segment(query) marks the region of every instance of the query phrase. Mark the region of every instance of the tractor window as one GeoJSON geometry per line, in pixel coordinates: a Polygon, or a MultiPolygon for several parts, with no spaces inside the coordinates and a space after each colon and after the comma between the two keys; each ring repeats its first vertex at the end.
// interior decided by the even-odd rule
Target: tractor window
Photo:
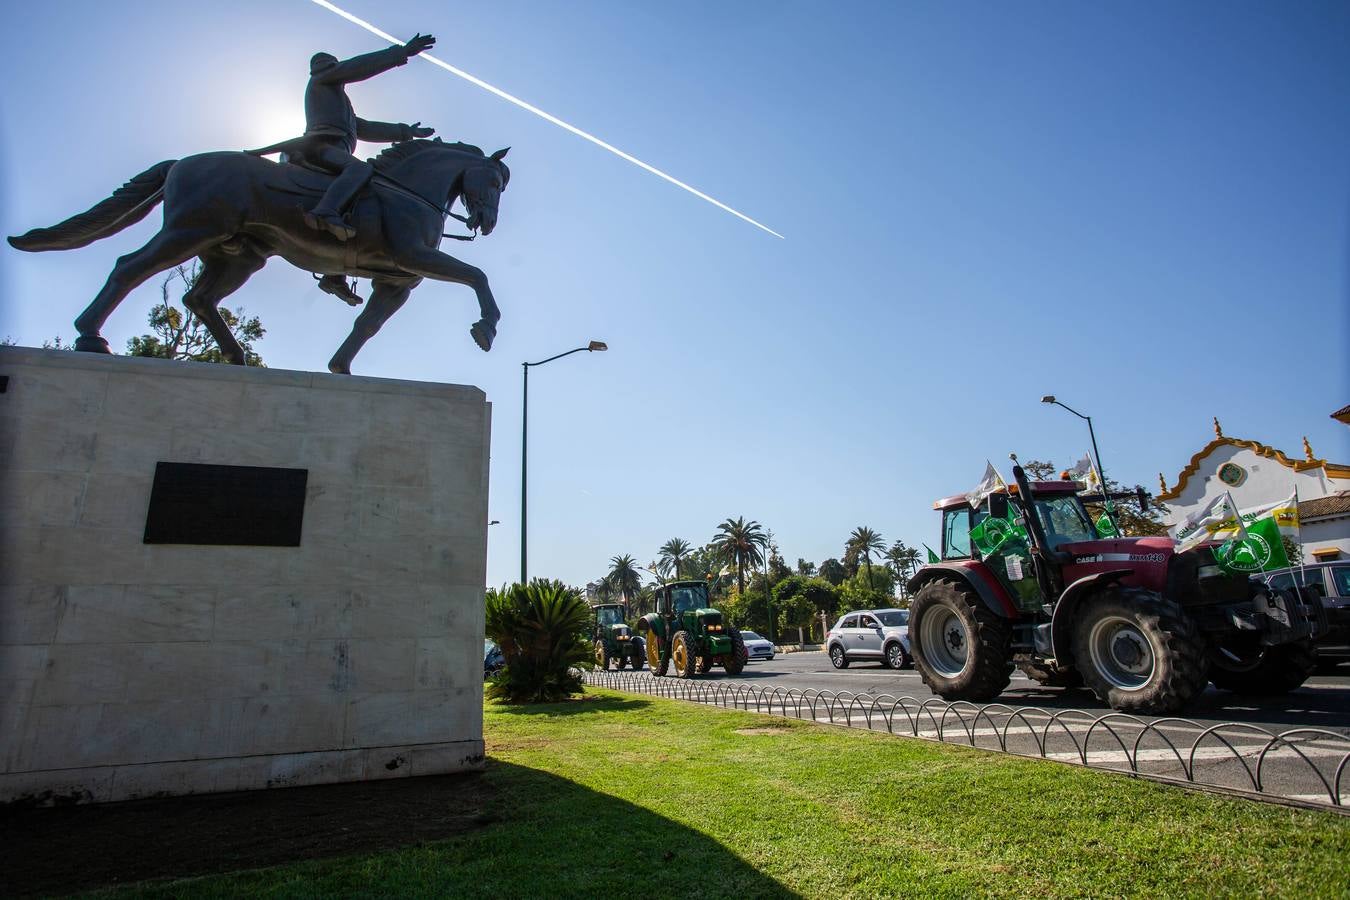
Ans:
{"type": "Polygon", "coordinates": [[[597,610],[597,622],[602,626],[610,626],[624,623],[621,607],[605,607],[597,610]]]}
{"type": "Polygon", "coordinates": [[[675,613],[680,614],[694,610],[705,606],[706,594],[701,590],[690,587],[676,587],[671,590],[675,613]]]}
{"type": "Polygon", "coordinates": [[[943,559],[970,558],[970,510],[966,507],[958,507],[944,511],[943,528],[943,559]]]}
{"type": "Polygon", "coordinates": [[[1036,510],[1046,534],[1046,539],[1050,549],[1058,549],[1061,544],[1094,540],[1098,537],[1080,501],[1075,495],[1066,494],[1047,498],[1038,498],[1035,503],[1036,510]]]}

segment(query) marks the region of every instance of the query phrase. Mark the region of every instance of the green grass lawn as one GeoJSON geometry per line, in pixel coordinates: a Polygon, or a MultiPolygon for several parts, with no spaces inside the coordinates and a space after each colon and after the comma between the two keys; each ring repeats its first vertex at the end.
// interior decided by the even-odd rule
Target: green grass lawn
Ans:
{"type": "Polygon", "coordinates": [[[482,826],[442,841],[413,848],[130,888],[164,896],[395,894],[467,897],[835,897],[1012,895],[1019,896],[1207,896],[1220,895],[1345,896],[1350,893],[1350,819],[1193,792],[1107,774],[973,750],[596,690],[586,700],[532,708],[486,706],[487,772],[473,777],[493,806],[482,826]]]}

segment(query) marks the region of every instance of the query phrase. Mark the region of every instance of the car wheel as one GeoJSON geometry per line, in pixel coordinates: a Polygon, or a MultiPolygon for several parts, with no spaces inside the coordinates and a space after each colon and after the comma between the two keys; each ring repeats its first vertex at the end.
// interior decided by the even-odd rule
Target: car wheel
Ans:
{"type": "Polygon", "coordinates": [[[841,646],[836,644],[831,646],[829,653],[832,665],[837,669],[845,669],[849,666],[849,661],[841,646]]]}
{"type": "Polygon", "coordinates": [[[905,653],[902,645],[897,642],[887,646],[884,658],[884,665],[889,668],[898,670],[904,667],[908,663],[908,659],[905,653]]]}

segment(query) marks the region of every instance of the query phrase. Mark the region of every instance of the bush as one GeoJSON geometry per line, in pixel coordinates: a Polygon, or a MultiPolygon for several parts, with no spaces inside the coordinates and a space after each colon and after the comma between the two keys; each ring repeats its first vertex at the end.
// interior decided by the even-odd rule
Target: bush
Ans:
{"type": "Polygon", "coordinates": [[[582,692],[583,684],[579,670],[593,666],[592,649],[589,636],[591,611],[579,592],[556,581],[535,578],[528,585],[514,584],[495,592],[488,592],[485,616],[485,634],[501,647],[505,665],[487,686],[487,696],[515,703],[553,702],[582,692]]]}

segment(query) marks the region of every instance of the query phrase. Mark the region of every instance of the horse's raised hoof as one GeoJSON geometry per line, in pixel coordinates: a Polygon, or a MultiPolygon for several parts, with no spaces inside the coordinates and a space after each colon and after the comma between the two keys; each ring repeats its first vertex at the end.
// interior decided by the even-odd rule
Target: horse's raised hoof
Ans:
{"type": "Polygon", "coordinates": [[[75,341],[73,346],[74,350],[84,352],[107,354],[111,354],[110,347],[106,339],[99,335],[80,335],[75,341]]]}
{"type": "Polygon", "coordinates": [[[495,325],[489,324],[484,320],[480,320],[471,327],[471,334],[474,340],[481,349],[486,352],[490,350],[496,335],[496,330],[495,325]]]}

